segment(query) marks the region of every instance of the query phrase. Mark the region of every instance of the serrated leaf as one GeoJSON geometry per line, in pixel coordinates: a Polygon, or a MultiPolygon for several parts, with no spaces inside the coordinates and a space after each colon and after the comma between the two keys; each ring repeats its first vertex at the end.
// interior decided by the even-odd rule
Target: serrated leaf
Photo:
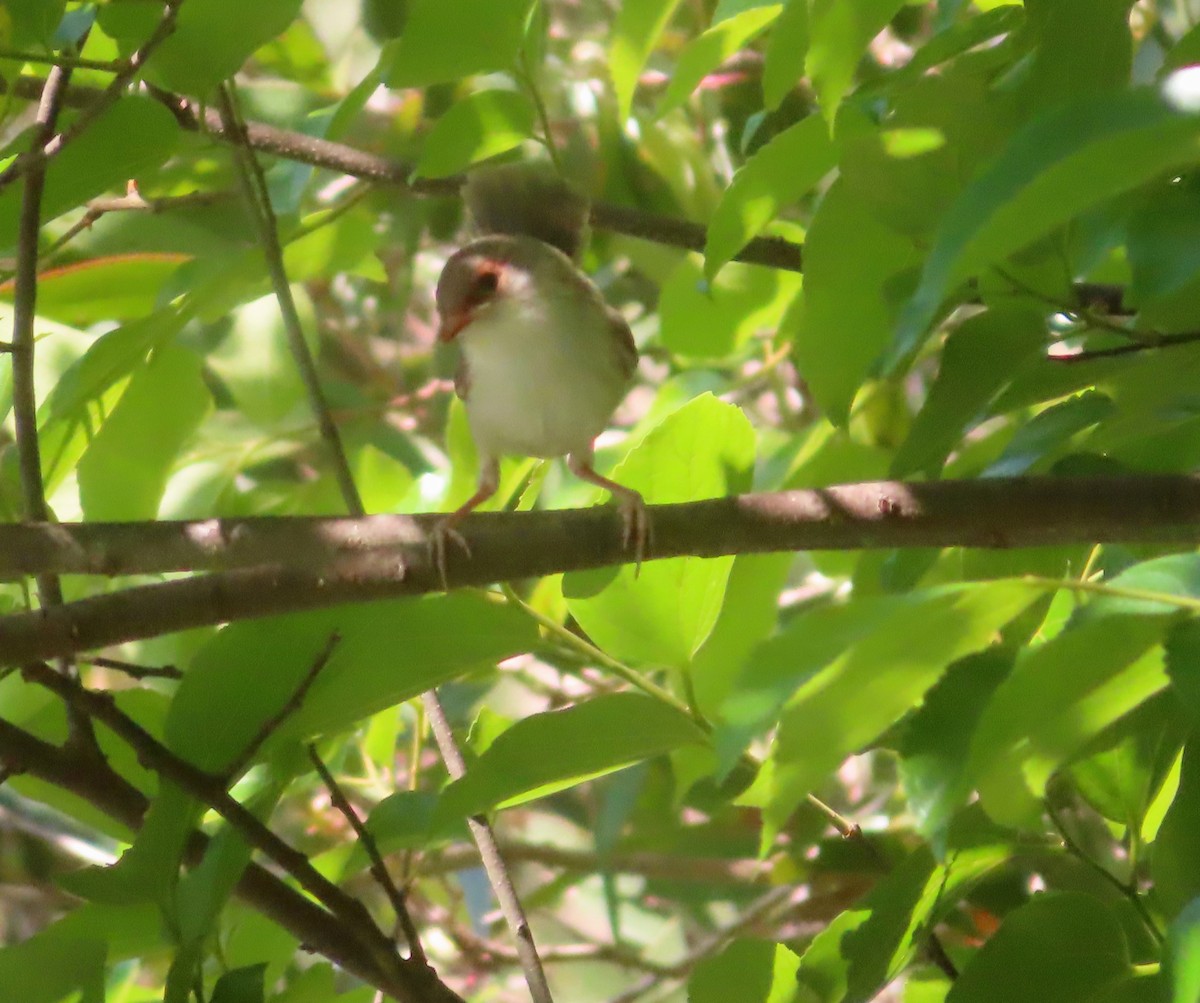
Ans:
{"type": "Polygon", "coordinates": [[[990,816],[1002,824],[1019,827],[1040,824],[1042,795],[1053,772],[1111,724],[1168,685],[1161,639],[1165,626],[1161,621],[1109,616],[1066,631],[1038,646],[1023,651],[1009,677],[998,687],[982,716],[972,740],[967,769],[990,816]]]}
{"type": "Polygon", "coordinates": [[[836,166],[838,151],[829,136],[826,123],[816,115],[807,117],[774,137],[754,154],[737,172],[721,199],[709,224],[705,250],[705,275],[711,281],[721,267],[765,227],[783,208],[799,199],[836,166]]]}
{"type": "Polygon", "coordinates": [[[417,177],[445,177],[463,170],[471,165],[514,148],[532,135],[535,113],[532,103],[525,95],[514,91],[493,90],[479,92],[457,102],[439,119],[426,139],[423,151],[415,172],[417,177]]]}
{"type": "Polygon", "coordinates": [[[910,594],[875,626],[873,632],[837,656],[831,663],[803,681],[783,712],[770,755],[753,787],[738,800],[764,808],[764,839],[772,838],[807,794],[846,759],[886,730],[934,684],[949,664],[992,643],[998,631],[1037,598],[1037,591],[1024,583],[1002,580],[988,583],[946,587],[910,594]]]}

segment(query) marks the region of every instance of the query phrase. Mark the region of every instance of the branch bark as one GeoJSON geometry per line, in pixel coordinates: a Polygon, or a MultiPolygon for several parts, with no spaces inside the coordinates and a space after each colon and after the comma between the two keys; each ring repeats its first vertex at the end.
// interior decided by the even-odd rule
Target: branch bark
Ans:
{"type": "MultiPolygon", "coordinates": [[[[213,574],[124,589],[49,609],[0,617],[0,666],[12,666],[189,628],[291,611],[441,591],[440,576],[431,561],[425,534],[439,516],[382,515],[360,518],[218,520],[116,524],[0,525],[0,578],[46,572],[123,575],[205,570],[213,574]]],[[[1200,542],[1200,476],[1166,475],[1138,477],[993,479],[905,484],[887,481],[726,498],[651,508],[655,533],[649,559],[805,550],[959,546],[1001,548],[1113,542],[1194,545],[1200,542]]],[[[611,506],[568,511],[475,514],[462,524],[472,557],[451,549],[446,580],[456,588],[627,562],[619,514],[611,506]]]]}

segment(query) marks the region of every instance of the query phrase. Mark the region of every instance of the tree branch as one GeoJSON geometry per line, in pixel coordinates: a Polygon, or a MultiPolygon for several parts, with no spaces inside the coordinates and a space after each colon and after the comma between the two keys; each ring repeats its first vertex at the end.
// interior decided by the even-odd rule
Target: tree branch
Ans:
{"type": "Polygon", "coordinates": [[[389,980],[389,992],[405,1003],[428,1003],[432,1000],[457,1000],[456,996],[438,980],[429,966],[400,958],[390,941],[378,930],[364,906],[316,870],[306,856],[279,838],[228,792],[222,779],[208,774],[175,755],[116,707],[110,694],[91,690],[37,662],[24,665],[23,676],[59,696],[66,704],[105,724],[134,749],[140,762],[214,810],[252,846],[293,877],[307,892],[328,908],[330,916],[353,933],[389,980]]]}
{"type": "MultiPolygon", "coordinates": [[[[102,760],[83,754],[79,749],[47,743],[0,718],[0,763],[14,773],[28,774],[71,793],[135,832],[140,827],[149,804],[148,799],[102,760]]],[[[239,896],[296,937],[301,943],[372,985],[394,996],[399,992],[372,953],[347,926],[258,864],[250,863],[238,883],[239,896]]],[[[210,839],[198,831],[190,837],[184,858],[193,866],[201,861],[210,839]]],[[[459,998],[439,983],[427,996],[428,1003],[453,1003],[459,998]]]]}
{"type": "MultiPolygon", "coordinates": [[[[10,666],[191,628],[304,609],[441,591],[441,577],[431,561],[425,534],[439,515],[384,515],[355,519],[261,519],[113,524],[0,525],[0,578],[47,571],[110,575],[215,569],[221,573],[125,589],[48,609],[0,617],[0,666],[10,666]]],[[[651,508],[655,537],[648,559],[807,550],[962,546],[1000,548],[1112,542],[1193,545],[1200,543],[1200,476],[1160,475],[1086,478],[1020,478],[910,483],[887,481],[733,497],[651,508]]],[[[474,514],[462,526],[473,556],[450,552],[446,577],[451,586],[480,586],[496,582],[627,562],[618,512],[609,506],[567,511],[474,514]]]]}

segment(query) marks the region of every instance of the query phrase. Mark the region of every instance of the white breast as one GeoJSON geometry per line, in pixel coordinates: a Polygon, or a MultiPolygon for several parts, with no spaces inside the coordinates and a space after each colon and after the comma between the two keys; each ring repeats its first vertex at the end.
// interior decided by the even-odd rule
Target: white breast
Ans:
{"type": "Polygon", "coordinates": [[[610,321],[600,302],[569,310],[538,295],[498,299],[458,336],[469,370],[469,388],[466,398],[468,418],[478,450],[487,456],[516,455],[555,457],[585,448],[604,429],[627,389],[612,346],[610,321]]]}

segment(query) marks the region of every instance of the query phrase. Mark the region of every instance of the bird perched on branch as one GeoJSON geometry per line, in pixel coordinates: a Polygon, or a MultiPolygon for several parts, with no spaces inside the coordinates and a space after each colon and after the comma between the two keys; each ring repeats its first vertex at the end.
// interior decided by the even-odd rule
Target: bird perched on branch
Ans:
{"type": "Polygon", "coordinates": [[[593,440],[605,428],[628,389],[639,357],[629,327],[620,314],[606,304],[598,288],[578,267],[588,216],[588,202],[552,173],[520,164],[473,171],[463,187],[463,199],[480,235],[450,256],[437,283],[436,300],[441,320],[439,340],[458,343],[461,355],[455,381],[481,461],[476,493],[434,528],[432,539],[435,561],[444,579],[445,541],[452,538],[469,556],[469,548],[455,527],[498,489],[500,456],[566,457],[569,469],[583,479],[611,491],[620,508],[624,528],[623,541],[640,567],[650,533],[646,508],[640,493],[597,474],[593,466],[593,440]]]}

